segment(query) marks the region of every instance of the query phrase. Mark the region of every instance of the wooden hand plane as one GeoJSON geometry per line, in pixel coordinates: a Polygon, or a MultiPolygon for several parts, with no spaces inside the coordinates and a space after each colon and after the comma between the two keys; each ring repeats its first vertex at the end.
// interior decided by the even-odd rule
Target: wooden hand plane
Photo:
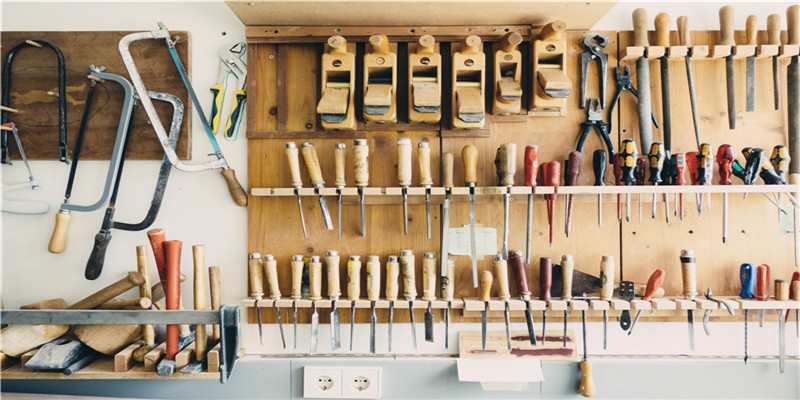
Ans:
{"type": "Polygon", "coordinates": [[[452,129],[482,129],[485,121],[485,55],[481,49],[482,42],[479,36],[472,35],[465,38],[462,43],[453,43],[452,66],[452,129]]]}
{"type": "Polygon", "coordinates": [[[567,51],[566,42],[561,33],[566,29],[566,24],[562,21],[554,21],[544,26],[538,39],[533,42],[532,51],[533,60],[532,65],[533,89],[531,95],[531,104],[529,115],[542,116],[563,116],[566,112],[566,99],[571,93],[572,84],[566,74],[566,63],[567,51]]]}
{"type": "Polygon", "coordinates": [[[494,45],[495,49],[494,64],[494,89],[492,114],[499,114],[504,115],[515,114],[519,114],[521,109],[521,99],[523,92],[521,83],[522,71],[522,57],[520,52],[517,47],[522,41],[522,37],[519,33],[511,32],[504,36],[501,42],[494,45]]]}
{"type": "Polygon", "coordinates": [[[317,106],[317,112],[320,116],[322,127],[327,130],[354,130],[356,125],[354,110],[354,97],[356,64],[355,59],[355,45],[348,46],[346,39],[337,35],[329,38],[326,43],[326,51],[322,54],[321,71],[321,98],[317,106]]]}
{"type": "Polygon", "coordinates": [[[387,36],[382,34],[369,36],[369,51],[364,54],[364,64],[363,68],[364,76],[364,93],[363,114],[365,122],[390,123],[397,123],[397,64],[396,43],[390,44],[387,36]]]}
{"type": "Polygon", "coordinates": [[[439,122],[441,118],[441,57],[438,46],[433,36],[429,35],[424,35],[419,38],[418,44],[409,43],[409,68],[408,105],[410,122],[433,123],[439,122]]]}

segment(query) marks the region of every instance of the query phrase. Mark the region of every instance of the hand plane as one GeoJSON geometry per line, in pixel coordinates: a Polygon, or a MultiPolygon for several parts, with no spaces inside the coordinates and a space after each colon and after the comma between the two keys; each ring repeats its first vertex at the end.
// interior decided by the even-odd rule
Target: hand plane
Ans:
{"type": "Polygon", "coordinates": [[[349,46],[344,37],[336,35],[329,38],[326,43],[326,49],[322,56],[321,69],[321,98],[317,106],[317,112],[320,116],[322,127],[327,130],[354,130],[356,123],[354,112],[354,96],[356,63],[355,58],[355,49],[353,45],[349,46]]]}
{"type": "Polygon", "coordinates": [[[499,114],[503,115],[516,114],[520,114],[521,106],[522,88],[521,84],[522,70],[522,57],[520,52],[517,47],[522,41],[522,37],[519,33],[511,32],[504,36],[502,40],[494,45],[495,49],[494,64],[494,89],[492,114],[499,114]]]}
{"type": "Polygon", "coordinates": [[[464,39],[462,43],[454,43],[452,47],[452,121],[452,129],[480,129],[484,127],[485,115],[484,93],[485,83],[485,55],[482,50],[482,42],[479,36],[471,35],[464,39]]]}
{"type": "Polygon", "coordinates": [[[408,95],[409,101],[409,122],[438,123],[441,118],[441,70],[442,62],[438,47],[433,36],[429,35],[424,35],[419,38],[418,44],[409,43],[409,81],[408,95]]]}
{"type": "Polygon", "coordinates": [[[363,114],[365,122],[390,123],[397,123],[397,108],[396,104],[397,84],[397,63],[396,44],[390,44],[387,35],[370,35],[369,42],[369,50],[364,55],[364,65],[363,69],[364,77],[364,99],[363,114]]]}
{"type": "Polygon", "coordinates": [[[566,99],[571,93],[572,84],[566,74],[567,45],[562,33],[566,28],[566,24],[562,21],[554,21],[544,26],[538,39],[533,42],[532,51],[533,89],[531,95],[531,107],[529,115],[540,116],[563,116],[566,112],[566,99]]]}

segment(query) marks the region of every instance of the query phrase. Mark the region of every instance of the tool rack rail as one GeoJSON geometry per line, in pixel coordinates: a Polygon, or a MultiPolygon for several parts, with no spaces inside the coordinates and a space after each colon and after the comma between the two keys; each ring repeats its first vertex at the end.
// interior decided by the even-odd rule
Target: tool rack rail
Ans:
{"type": "Polygon", "coordinates": [[[620,63],[630,63],[643,56],[648,59],[655,60],[667,55],[668,59],[683,60],[687,54],[691,57],[692,61],[719,60],[733,54],[734,59],[744,59],[753,55],[758,59],[776,56],[780,59],[787,59],[800,54],[800,46],[791,44],[776,45],[770,44],[763,44],[759,45],[736,45],[732,46],[720,45],[670,46],[629,46],[620,50],[620,63]]]}

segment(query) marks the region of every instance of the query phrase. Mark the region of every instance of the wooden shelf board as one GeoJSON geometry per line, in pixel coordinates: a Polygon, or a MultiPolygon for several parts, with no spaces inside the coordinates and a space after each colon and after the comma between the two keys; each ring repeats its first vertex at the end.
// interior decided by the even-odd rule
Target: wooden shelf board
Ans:
{"type": "Polygon", "coordinates": [[[107,380],[112,379],[116,380],[145,379],[212,379],[219,380],[219,372],[201,372],[194,374],[183,374],[177,371],[173,374],[169,376],[160,376],[153,372],[145,372],[143,364],[134,365],[131,369],[125,372],[114,372],[114,360],[110,357],[103,357],[85,367],[73,374],[68,376],[60,372],[49,372],[23,371],[21,364],[14,365],[3,371],[1,375],[3,380],[10,379],[46,379],[50,380],[55,379],[59,380],[64,379],[95,379],[107,380]]]}

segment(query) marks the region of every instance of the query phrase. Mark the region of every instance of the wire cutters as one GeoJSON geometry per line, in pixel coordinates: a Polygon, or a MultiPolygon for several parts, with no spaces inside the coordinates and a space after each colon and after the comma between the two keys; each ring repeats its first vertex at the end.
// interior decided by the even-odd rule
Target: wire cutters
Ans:
{"type": "Polygon", "coordinates": [[[581,130],[577,139],[576,151],[581,152],[590,130],[594,127],[595,132],[598,134],[607,147],[609,155],[610,155],[609,160],[613,160],[615,153],[613,143],[610,138],[608,127],[609,123],[604,122],[602,114],[602,103],[597,99],[589,99],[587,107],[587,120],[581,123],[581,130]]]}
{"type": "Polygon", "coordinates": [[[580,94],[579,107],[583,109],[586,104],[586,96],[587,80],[589,63],[594,59],[597,63],[597,69],[599,77],[599,89],[600,107],[604,108],[606,103],[606,99],[608,75],[607,61],[608,55],[602,51],[609,43],[609,39],[603,35],[597,34],[585,36],[582,42],[583,46],[586,50],[581,54],[581,90],[580,94]]]}
{"type": "Polygon", "coordinates": [[[246,99],[246,77],[247,73],[246,56],[247,43],[242,42],[233,42],[223,47],[218,53],[220,61],[217,83],[210,88],[213,97],[213,101],[208,123],[215,134],[219,131],[220,121],[225,96],[228,89],[228,83],[231,78],[236,78],[236,88],[229,116],[225,128],[224,135],[226,139],[234,140],[239,118],[242,112],[242,108],[246,99]]]}
{"type": "MultiPolygon", "coordinates": [[[[624,74],[621,75],[619,67],[615,67],[615,75],[617,86],[617,90],[610,106],[609,116],[611,116],[608,126],[609,131],[612,130],[612,126],[611,119],[613,119],[613,114],[614,108],[618,102],[622,92],[628,90],[638,99],[638,91],[633,86],[631,78],[631,73],[627,64],[624,68],[624,74]]],[[[656,128],[660,127],[651,109],[651,118],[656,128]]]]}

